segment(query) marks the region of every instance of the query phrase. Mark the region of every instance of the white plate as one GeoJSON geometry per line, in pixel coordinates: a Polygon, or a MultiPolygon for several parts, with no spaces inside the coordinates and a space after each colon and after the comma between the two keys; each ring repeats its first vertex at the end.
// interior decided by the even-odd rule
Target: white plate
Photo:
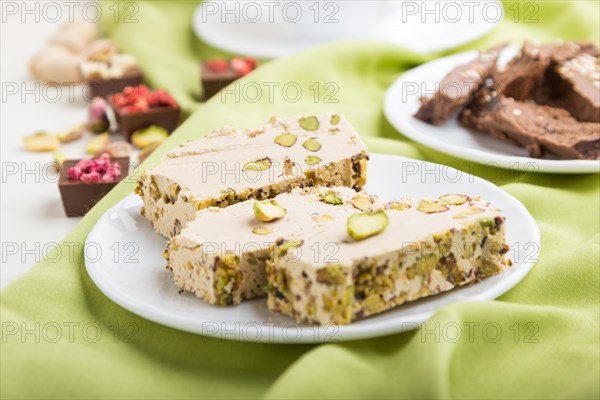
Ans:
{"type": "Polygon", "coordinates": [[[226,2],[206,1],[196,9],[193,18],[193,29],[200,38],[213,46],[233,53],[262,58],[276,58],[291,54],[308,47],[335,40],[375,40],[396,45],[422,53],[446,50],[477,39],[492,30],[502,20],[503,10],[500,0],[486,0],[475,3],[464,0],[450,2],[412,1],[319,1],[309,1],[280,1],[276,2],[246,1],[226,2]],[[295,3],[295,7],[288,7],[290,3],[295,3]]]}
{"type": "MultiPolygon", "coordinates": [[[[600,162],[593,160],[567,160],[530,158],[524,148],[500,141],[487,134],[475,132],[461,126],[456,115],[442,126],[432,126],[413,117],[419,108],[422,95],[432,95],[443,78],[455,67],[469,62],[476,57],[477,51],[469,51],[428,62],[405,73],[387,90],[384,101],[384,112],[389,122],[400,132],[414,141],[446,154],[468,160],[492,166],[518,170],[526,172],[577,173],[600,173],[600,162]]],[[[511,46],[504,50],[499,61],[500,66],[510,60],[518,51],[517,47],[511,46]]]]}
{"type": "Polygon", "coordinates": [[[369,165],[369,177],[368,190],[384,199],[392,199],[404,196],[437,196],[449,193],[466,193],[477,194],[499,207],[507,218],[507,241],[511,247],[509,254],[514,264],[504,272],[475,284],[397,307],[381,314],[344,326],[330,326],[319,327],[295,323],[291,318],[269,312],[265,298],[256,299],[237,306],[225,308],[208,304],[189,293],[180,293],[170,273],[166,271],[162,252],[166,245],[166,239],[155,233],[147,220],[140,216],[141,200],[132,194],[108,210],[98,221],[86,239],[86,266],[88,273],[99,289],[113,301],[132,312],[149,320],[180,330],[227,339],[262,342],[297,343],[340,341],[382,336],[416,328],[442,306],[460,301],[477,301],[494,299],[509,290],[525,277],[537,260],[540,247],[539,230],[533,218],[519,201],[489,182],[449,167],[395,156],[372,155],[369,165]]]}

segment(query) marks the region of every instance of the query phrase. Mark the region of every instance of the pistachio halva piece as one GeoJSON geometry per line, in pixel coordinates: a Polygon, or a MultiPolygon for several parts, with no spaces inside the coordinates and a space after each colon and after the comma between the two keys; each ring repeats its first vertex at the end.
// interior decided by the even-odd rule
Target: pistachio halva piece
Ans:
{"type": "Polygon", "coordinates": [[[267,303],[270,310],[290,315],[300,322],[347,324],[358,319],[385,311],[403,303],[439,293],[494,275],[509,265],[505,240],[505,219],[499,210],[483,200],[468,196],[462,205],[445,205],[439,200],[403,198],[395,202],[404,206],[395,209],[362,191],[358,195],[371,199],[371,209],[363,214],[352,204],[357,192],[344,187],[297,189],[275,197],[274,202],[287,211],[285,218],[267,222],[269,230],[262,231],[266,223],[254,217],[254,201],[242,202],[223,209],[212,208],[200,211],[196,219],[171,240],[168,250],[168,269],[172,270],[177,284],[211,303],[224,305],[235,304],[267,292],[267,303]],[[432,202],[446,207],[445,212],[421,212],[418,206],[432,202]],[[322,200],[332,195],[341,200],[341,204],[332,204],[322,200]],[[257,240],[256,231],[265,233],[257,240]],[[472,209],[482,210],[473,214],[472,209]]]}
{"type": "Polygon", "coordinates": [[[135,192],[143,198],[144,216],[151,221],[155,230],[165,236],[170,237],[177,233],[176,222],[183,227],[194,218],[196,211],[210,207],[225,207],[250,199],[265,200],[298,187],[323,186],[345,186],[360,190],[365,183],[368,158],[366,146],[357,139],[358,135],[348,121],[340,114],[329,113],[317,116],[301,116],[286,118],[274,117],[266,124],[256,129],[245,130],[230,128],[217,129],[202,139],[185,143],[165,155],[158,166],[145,172],[140,179],[135,192]],[[165,197],[174,183],[181,188],[176,197],[165,197]],[[340,130],[335,136],[328,132],[334,128],[340,130]]]}

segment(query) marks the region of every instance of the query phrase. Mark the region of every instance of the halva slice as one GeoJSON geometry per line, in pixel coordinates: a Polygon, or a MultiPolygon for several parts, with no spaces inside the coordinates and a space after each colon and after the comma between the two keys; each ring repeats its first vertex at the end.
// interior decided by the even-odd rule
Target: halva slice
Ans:
{"type": "Polygon", "coordinates": [[[167,237],[175,236],[192,219],[196,211],[210,207],[224,207],[250,199],[266,200],[297,187],[326,186],[345,186],[360,190],[365,183],[368,157],[366,146],[360,141],[357,133],[345,117],[339,114],[329,113],[318,116],[301,116],[289,118],[273,118],[265,125],[257,129],[242,130],[231,128],[218,129],[203,139],[186,143],[166,154],[159,166],[145,172],[140,179],[135,192],[143,198],[142,214],[151,221],[156,231],[167,237]]]}

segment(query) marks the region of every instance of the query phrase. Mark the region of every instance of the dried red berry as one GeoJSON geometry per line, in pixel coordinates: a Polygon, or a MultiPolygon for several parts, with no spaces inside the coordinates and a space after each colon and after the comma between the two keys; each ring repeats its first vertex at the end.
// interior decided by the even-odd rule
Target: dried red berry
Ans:
{"type": "Polygon", "coordinates": [[[207,66],[210,70],[214,72],[221,73],[226,72],[229,68],[229,64],[226,60],[222,59],[214,59],[206,62],[207,66]]]}
{"type": "Polygon", "coordinates": [[[247,74],[251,72],[256,66],[256,61],[252,58],[248,58],[236,57],[231,60],[231,66],[233,70],[237,73],[242,76],[247,74]]]}

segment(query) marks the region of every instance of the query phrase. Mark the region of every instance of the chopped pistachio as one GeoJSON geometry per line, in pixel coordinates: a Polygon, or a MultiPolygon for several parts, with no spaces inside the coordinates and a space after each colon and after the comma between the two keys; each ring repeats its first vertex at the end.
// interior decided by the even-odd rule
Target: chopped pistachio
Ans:
{"type": "Polygon", "coordinates": [[[257,171],[261,171],[266,170],[270,168],[272,164],[271,160],[267,157],[254,161],[248,162],[244,165],[243,170],[257,171]]]}
{"type": "Polygon", "coordinates": [[[333,114],[331,117],[330,123],[333,125],[337,125],[340,121],[340,115],[338,114],[333,114]]]}
{"type": "Polygon", "coordinates": [[[279,135],[274,139],[275,143],[285,147],[290,147],[294,145],[296,143],[297,139],[297,135],[289,133],[284,133],[279,135]]]}
{"type": "Polygon", "coordinates": [[[343,200],[334,192],[333,191],[329,191],[321,195],[321,200],[326,203],[328,204],[335,205],[339,205],[343,204],[343,200]]]}
{"type": "Polygon", "coordinates": [[[61,143],[68,143],[76,140],[81,138],[84,132],[86,131],[87,125],[84,123],[75,126],[63,132],[61,132],[56,135],[58,139],[61,143]]]}
{"type": "Polygon", "coordinates": [[[389,220],[385,211],[381,210],[373,213],[365,212],[352,215],[347,219],[347,229],[349,236],[355,240],[361,240],[380,233],[388,226],[389,220]]]}
{"type": "Polygon", "coordinates": [[[327,222],[333,220],[334,218],[332,215],[328,214],[321,214],[323,215],[315,214],[317,215],[313,215],[312,218],[314,221],[319,223],[323,222],[327,222]]]}
{"type": "Polygon", "coordinates": [[[65,154],[59,151],[55,151],[53,154],[55,166],[57,170],[60,170],[64,162],[67,158],[65,154]]]}
{"type": "Polygon", "coordinates": [[[305,160],[306,164],[310,166],[317,164],[322,161],[322,159],[316,156],[314,156],[310,155],[312,156],[307,156],[305,160]]]}
{"type": "Polygon", "coordinates": [[[319,122],[316,116],[311,116],[307,117],[304,117],[299,119],[299,123],[300,127],[308,131],[316,131],[319,127],[319,122]]]}
{"type": "Polygon", "coordinates": [[[456,214],[453,218],[454,219],[460,219],[464,218],[468,215],[472,215],[481,213],[485,211],[484,209],[477,207],[472,207],[470,208],[462,211],[456,214]]]}
{"type": "Polygon", "coordinates": [[[253,208],[255,217],[259,220],[264,222],[268,222],[276,220],[281,218],[286,215],[287,211],[282,207],[274,200],[266,200],[264,201],[255,201],[253,208]]]}
{"type": "Polygon", "coordinates": [[[132,134],[131,138],[131,142],[136,146],[141,149],[153,144],[157,143],[161,143],[167,139],[169,135],[167,130],[159,126],[153,125],[146,128],[137,130],[132,134]]]}
{"type": "Polygon", "coordinates": [[[495,225],[495,220],[492,218],[483,218],[479,219],[479,221],[480,225],[484,228],[494,228],[496,224],[495,225]]]}
{"type": "Polygon", "coordinates": [[[469,197],[465,195],[455,194],[448,194],[444,195],[439,197],[439,198],[444,204],[451,205],[461,205],[468,201],[469,197]]]}
{"type": "Polygon", "coordinates": [[[272,232],[272,229],[268,227],[264,226],[259,226],[252,229],[252,232],[257,235],[266,235],[272,232]]]}
{"type": "Polygon", "coordinates": [[[287,255],[288,251],[293,248],[299,248],[304,242],[301,240],[289,240],[278,246],[278,252],[279,256],[283,256],[287,255]]]}
{"type": "Polygon", "coordinates": [[[107,133],[103,133],[98,135],[97,135],[89,141],[86,147],[86,153],[94,155],[102,149],[109,143],[110,139],[110,135],[107,133]]]}
{"type": "Polygon", "coordinates": [[[444,212],[450,209],[443,203],[437,201],[425,200],[421,200],[417,208],[418,211],[429,214],[444,212]]]}
{"type": "Polygon", "coordinates": [[[315,152],[321,149],[322,146],[321,145],[316,139],[312,138],[305,141],[302,146],[306,149],[310,151],[315,152]]]}
{"type": "Polygon", "coordinates": [[[364,196],[355,196],[351,201],[352,205],[356,208],[362,211],[365,211],[369,209],[372,205],[372,203],[370,199],[364,196]]]}
{"type": "Polygon", "coordinates": [[[394,210],[401,211],[406,210],[404,209],[408,209],[412,206],[409,204],[405,203],[401,201],[392,201],[386,204],[387,208],[394,210]]]}
{"type": "Polygon", "coordinates": [[[24,137],[24,144],[26,149],[30,151],[39,152],[53,151],[57,149],[59,145],[59,141],[56,137],[45,132],[37,132],[37,133],[24,137]]]}

